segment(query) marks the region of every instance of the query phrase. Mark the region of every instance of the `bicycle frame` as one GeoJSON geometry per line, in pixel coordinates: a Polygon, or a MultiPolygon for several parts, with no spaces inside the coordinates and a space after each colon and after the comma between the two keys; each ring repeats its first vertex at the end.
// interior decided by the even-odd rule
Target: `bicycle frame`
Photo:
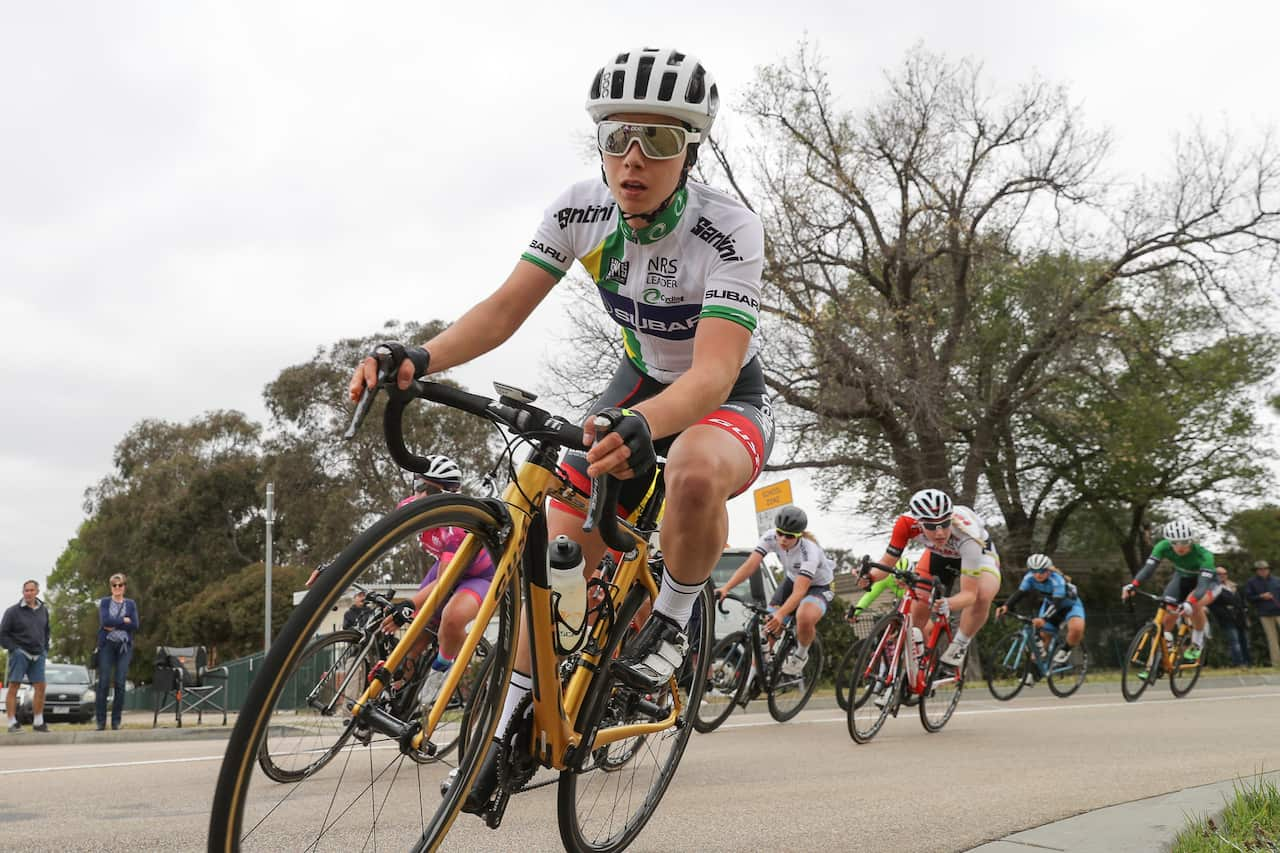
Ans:
{"type": "MultiPolygon", "coordinates": [[[[899,683],[899,671],[900,661],[905,658],[906,687],[914,695],[922,695],[929,689],[931,672],[927,672],[919,666],[915,656],[912,641],[901,636],[894,640],[897,647],[886,653],[885,646],[891,639],[885,635],[869,660],[875,662],[883,652],[890,661],[890,668],[886,675],[885,683],[891,687],[899,683]]],[[[894,569],[892,573],[902,581],[907,574],[912,580],[906,584],[905,593],[894,608],[904,619],[905,633],[909,634],[913,623],[911,613],[914,603],[925,600],[915,589],[915,582],[923,578],[912,572],[904,573],[894,569]]],[[[925,643],[925,660],[929,659],[929,653],[937,646],[939,637],[945,632],[949,643],[953,637],[948,619],[937,619],[932,613],[925,643]]],[[[937,581],[933,578],[933,586],[927,601],[931,607],[939,593],[937,581]]],[[[883,570],[887,567],[878,566],[883,570]]]]}
{"type": "MultiPolygon", "coordinates": [[[[546,568],[547,534],[543,505],[549,496],[586,515],[586,500],[550,467],[555,460],[546,458],[546,451],[536,451],[508,485],[501,500],[509,509],[510,530],[505,537],[505,550],[496,562],[494,578],[457,656],[465,660],[473,653],[509,584],[519,582],[531,612],[525,622],[531,638],[534,724],[533,749],[538,762],[557,771],[571,767],[585,734],[576,723],[593,678],[599,667],[613,621],[597,619],[592,625],[578,665],[566,685],[562,683],[554,638],[556,629],[551,621],[534,615],[552,613],[551,590],[546,568]]],[[[385,662],[386,669],[394,673],[482,546],[475,534],[469,534],[439,575],[438,582],[385,662]]],[[[621,559],[608,590],[614,609],[619,609],[627,592],[638,583],[655,599],[659,589],[647,568],[648,542],[632,526],[620,524],[620,529],[633,540],[633,548],[621,559]]],[[[597,732],[591,742],[592,749],[626,739],[664,730],[672,726],[683,708],[677,691],[673,691],[673,711],[662,721],[614,726],[597,732]]],[[[444,713],[447,702],[436,702],[411,747],[416,749],[427,743],[444,713]]],[[[374,678],[352,709],[358,715],[384,688],[383,680],[374,678]]],[[[452,696],[462,678],[462,668],[451,668],[439,692],[442,697],[452,696]]],[[[491,522],[477,509],[477,524],[491,522]]],[[[404,527],[388,533],[389,540],[403,534],[404,527]]],[[[516,620],[519,625],[521,599],[516,599],[516,620]]]]}
{"type": "MultiPolygon", "coordinates": [[[[1178,662],[1176,658],[1178,648],[1184,636],[1190,631],[1191,627],[1181,614],[1178,602],[1140,590],[1135,591],[1155,600],[1159,604],[1152,618],[1152,622],[1157,627],[1156,652],[1159,656],[1161,671],[1165,673],[1173,673],[1178,662]],[[1166,630],[1174,635],[1174,641],[1172,645],[1166,639],[1166,630]],[[1165,621],[1171,615],[1175,621],[1172,626],[1166,627],[1165,621]]],[[[1147,661],[1152,662],[1150,656],[1147,661]]],[[[1200,665],[1196,661],[1195,666],[1200,665]]]]}

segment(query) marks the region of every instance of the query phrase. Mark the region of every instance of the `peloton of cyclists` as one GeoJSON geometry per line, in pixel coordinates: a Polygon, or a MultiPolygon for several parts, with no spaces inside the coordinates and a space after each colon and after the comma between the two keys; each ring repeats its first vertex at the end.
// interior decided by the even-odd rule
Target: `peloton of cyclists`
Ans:
{"type": "MultiPolygon", "coordinates": [[[[1072,649],[1083,640],[1085,628],[1085,611],[1075,586],[1055,565],[1049,555],[1038,553],[1029,556],[1026,563],[1026,571],[1017,590],[994,613],[999,620],[1029,592],[1038,592],[1043,596],[1038,614],[1033,623],[1047,647],[1053,637],[1065,624],[1065,638],[1054,655],[1052,663],[1061,666],[1069,661],[1072,649]]],[[[1039,671],[1029,673],[1031,680],[1039,679],[1039,671]]]]}
{"type": "Polygon", "coordinates": [[[1215,571],[1214,554],[1196,542],[1195,528],[1186,520],[1174,520],[1164,526],[1164,538],[1157,542],[1144,564],[1130,583],[1122,588],[1122,600],[1128,600],[1141,583],[1151,577],[1162,559],[1168,559],[1174,567],[1174,573],[1164,589],[1164,596],[1178,601],[1183,615],[1189,618],[1192,627],[1191,644],[1184,653],[1184,661],[1193,662],[1198,661],[1203,649],[1207,616],[1206,610],[1220,587],[1215,571]]]}
{"type": "Polygon", "coordinates": [[[774,520],[775,530],[765,533],[752,552],[716,594],[720,600],[731,590],[758,570],[767,554],[772,553],[780,560],[786,577],[775,591],[769,603],[771,615],[764,628],[772,637],[779,634],[786,619],[793,614],[796,622],[797,650],[782,663],[782,671],[790,676],[800,675],[808,658],[808,651],[816,634],[816,627],[834,596],[831,586],[834,576],[834,564],[807,529],[808,521],[806,513],[791,504],[778,510],[774,520]]]}
{"type": "MultiPolygon", "coordinates": [[[[887,566],[896,562],[912,542],[925,549],[914,570],[923,577],[937,577],[945,585],[944,596],[935,604],[935,614],[945,619],[953,610],[960,613],[958,629],[953,640],[940,659],[941,663],[954,667],[959,666],[970,643],[986,622],[1001,580],[999,556],[983,522],[970,507],[955,505],[947,494],[937,489],[923,489],[913,494],[908,503],[909,512],[899,516],[894,525],[886,552],[879,562],[887,566]],[[960,591],[952,595],[955,578],[960,577],[960,591]]],[[[931,614],[924,601],[918,601],[912,612],[913,625],[923,630],[931,614]]],[[[872,570],[871,581],[885,578],[884,571],[872,570]]]]}

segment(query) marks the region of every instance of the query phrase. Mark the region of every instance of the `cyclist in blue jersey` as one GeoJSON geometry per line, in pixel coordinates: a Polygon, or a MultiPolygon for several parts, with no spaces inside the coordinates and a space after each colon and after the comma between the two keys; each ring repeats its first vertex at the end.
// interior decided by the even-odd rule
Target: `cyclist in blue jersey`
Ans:
{"type": "Polygon", "coordinates": [[[1043,596],[1038,615],[1033,621],[1034,627],[1040,631],[1042,640],[1047,644],[1065,624],[1066,634],[1052,661],[1056,666],[1069,662],[1071,650],[1083,640],[1085,628],[1085,611],[1074,584],[1056,568],[1050,557],[1044,554],[1033,554],[1028,557],[1026,565],[1027,570],[1017,590],[995,612],[997,619],[1001,618],[1028,592],[1038,592],[1043,596]]]}
{"type": "MultiPolygon", "coordinates": [[[[746,490],[759,474],[773,444],[773,423],[760,360],[759,314],[764,242],[760,217],[736,199],[688,177],[716,116],[721,98],[715,80],[696,56],[675,50],[643,48],[612,55],[592,76],[586,108],[595,126],[602,176],[576,183],[552,203],[504,283],[421,348],[389,344],[401,389],[420,376],[462,365],[508,340],[577,260],[594,281],[606,312],[620,326],[624,355],[603,395],[588,409],[583,431],[588,453],[568,455],[562,464],[569,479],[585,488],[589,478],[606,473],[627,481],[619,505],[628,513],[644,499],[656,454],[665,454],[667,491],[662,540],[666,567],[652,613],[631,647],[635,653],[612,663],[616,677],[635,688],[656,690],[667,683],[686,655],[686,629],[697,597],[720,555],[728,534],[727,499],[746,490]],[[598,416],[610,425],[598,431],[598,416]]],[[[579,517],[554,504],[548,514],[549,536],[567,535],[582,546],[585,566],[596,567],[606,549],[598,534],[583,534],[579,517]]],[[[529,648],[523,636],[497,733],[505,734],[515,709],[531,688],[529,648]]],[[[495,786],[494,746],[463,809],[478,811],[495,786]]],[[[368,356],[357,369],[348,388],[353,401],[376,383],[377,361],[368,356]]]]}

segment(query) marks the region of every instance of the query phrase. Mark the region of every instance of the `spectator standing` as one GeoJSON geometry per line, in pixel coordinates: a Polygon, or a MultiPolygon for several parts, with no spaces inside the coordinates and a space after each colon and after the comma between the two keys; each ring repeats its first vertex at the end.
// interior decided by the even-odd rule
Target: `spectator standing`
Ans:
{"type": "Polygon", "coordinates": [[[7,695],[8,732],[15,733],[22,729],[16,718],[17,694],[19,683],[25,679],[33,686],[33,730],[37,732],[49,732],[43,714],[46,685],[45,676],[45,663],[51,637],[48,609],[38,597],[39,585],[35,580],[27,580],[23,586],[23,597],[18,603],[8,608],[0,621],[0,645],[9,652],[9,660],[7,676],[9,683],[7,695]]]}
{"type": "Polygon", "coordinates": [[[1216,566],[1215,573],[1221,587],[1209,607],[1227,643],[1230,660],[1233,666],[1250,666],[1250,661],[1245,606],[1235,582],[1230,579],[1227,569],[1222,566],[1216,566]]]}
{"type": "Polygon", "coordinates": [[[1255,576],[1248,581],[1245,588],[1245,597],[1255,608],[1267,640],[1270,664],[1274,668],[1280,668],[1280,580],[1272,577],[1269,563],[1263,559],[1254,563],[1255,576]]]}
{"type": "Polygon", "coordinates": [[[108,689],[114,685],[114,695],[111,711],[111,728],[118,731],[122,720],[126,678],[133,651],[133,639],[139,623],[137,606],[134,600],[125,597],[127,581],[123,574],[113,574],[110,579],[111,596],[99,600],[100,625],[97,642],[97,683],[95,713],[97,731],[105,730],[108,689]]]}
{"type": "Polygon", "coordinates": [[[358,590],[353,596],[353,603],[346,611],[343,618],[343,629],[354,629],[362,624],[369,613],[371,609],[366,603],[366,593],[358,590]]]}

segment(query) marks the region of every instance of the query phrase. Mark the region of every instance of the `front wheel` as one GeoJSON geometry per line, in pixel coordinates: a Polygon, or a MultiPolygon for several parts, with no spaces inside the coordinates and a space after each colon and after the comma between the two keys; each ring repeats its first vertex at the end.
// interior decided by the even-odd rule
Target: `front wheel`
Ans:
{"type": "Polygon", "coordinates": [[[896,700],[895,694],[899,688],[898,678],[905,677],[905,672],[899,669],[899,643],[904,637],[905,617],[895,612],[884,617],[874,628],[864,644],[852,671],[849,705],[847,709],[847,725],[850,736],[857,743],[868,743],[882,727],[896,700]]]}
{"type": "Polygon", "coordinates": [[[1136,701],[1150,684],[1158,678],[1160,663],[1160,629],[1153,623],[1149,623],[1136,634],[1131,642],[1122,665],[1122,694],[1127,701],[1136,701]]]}
{"type": "MultiPolygon", "coordinates": [[[[264,745],[276,743],[285,730],[286,693],[295,685],[323,683],[320,679],[299,681],[309,648],[342,596],[355,586],[385,593],[395,584],[417,583],[424,573],[420,535],[446,526],[472,533],[496,564],[505,549],[499,533],[504,522],[487,503],[451,493],[420,499],[390,512],[357,537],[322,574],[288,619],[253,680],[229,739],[215,788],[209,823],[208,850],[235,851],[358,847],[375,837],[379,848],[400,850],[436,844],[450,828],[475,777],[501,711],[513,657],[519,602],[518,583],[509,583],[498,592],[492,621],[472,628],[490,634],[493,652],[478,691],[485,701],[472,704],[467,742],[457,759],[457,781],[449,785],[447,762],[417,763],[391,734],[351,722],[352,709],[338,701],[325,725],[352,727],[342,758],[311,769],[290,785],[261,784],[267,777],[256,772],[264,745]]],[[[414,719],[379,717],[381,729],[394,728],[396,736],[409,731],[414,719]]],[[[432,738],[458,734],[447,718],[432,738]]],[[[321,713],[312,705],[298,706],[302,720],[321,713]]],[[[310,656],[320,672],[319,662],[340,654],[336,644],[330,654],[310,656]]],[[[310,761],[302,750],[295,769],[310,761]]],[[[459,656],[454,666],[471,666],[459,656]]]]}
{"type": "Polygon", "coordinates": [[[768,706],[771,714],[776,721],[785,722],[796,716],[804,707],[815,689],[822,670],[823,652],[820,638],[815,635],[806,655],[800,657],[798,641],[794,631],[789,631],[781,644],[774,658],[769,679],[768,706]]]}
{"type": "Polygon", "coordinates": [[[1084,681],[1088,670],[1088,654],[1083,641],[1076,646],[1071,648],[1066,661],[1059,663],[1056,659],[1063,646],[1056,642],[1050,652],[1049,674],[1047,681],[1050,691],[1059,698],[1065,698],[1075,693],[1084,681]]]}
{"type": "MultiPolygon", "coordinates": [[[[637,747],[624,765],[606,770],[600,766],[561,772],[559,780],[557,807],[561,838],[566,850],[606,853],[623,850],[636,838],[656,809],[676,771],[693,729],[694,710],[699,706],[706,684],[707,667],[700,661],[712,646],[714,634],[714,597],[709,586],[704,586],[697,600],[689,626],[689,651],[683,666],[663,689],[651,694],[638,692],[615,682],[612,686],[612,698],[666,716],[679,703],[681,707],[673,727],[644,736],[643,747],[637,747]]],[[[622,655],[626,656],[628,642],[624,642],[622,655]]]]}
{"type": "Polygon", "coordinates": [[[708,733],[715,730],[730,716],[736,705],[741,702],[748,683],[753,656],[746,632],[736,631],[722,638],[715,646],[707,662],[708,670],[706,686],[700,703],[693,718],[693,726],[699,733],[708,733]]]}
{"type": "Polygon", "coordinates": [[[1189,662],[1184,659],[1184,654],[1192,645],[1189,632],[1183,631],[1179,637],[1175,647],[1174,664],[1170,679],[1170,688],[1173,695],[1178,698],[1184,697],[1190,692],[1197,682],[1200,676],[1202,668],[1200,660],[1189,662]]]}
{"type": "Polygon", "coordinates": [[[965,669],[968,663],[967,652],[963,655],[959,664],[953,668],[939,662],[942,652],[941,646],[935,646],[926,658],[924,666],[929,677],[929,682],[919,702],[919,714],[923,726],[930,734],[941,731],[953,714],[963,689],[965,669]]]}
{"type": "Polygon", "coordinates": [[[1030,662],[1026,653],[1027,649],[1024,631],[1019,630],[999,641],[994,648],[984,669],[985,679],[992,696],[1001,701],[1011,701],[1022,690],[1030,662]]]}

